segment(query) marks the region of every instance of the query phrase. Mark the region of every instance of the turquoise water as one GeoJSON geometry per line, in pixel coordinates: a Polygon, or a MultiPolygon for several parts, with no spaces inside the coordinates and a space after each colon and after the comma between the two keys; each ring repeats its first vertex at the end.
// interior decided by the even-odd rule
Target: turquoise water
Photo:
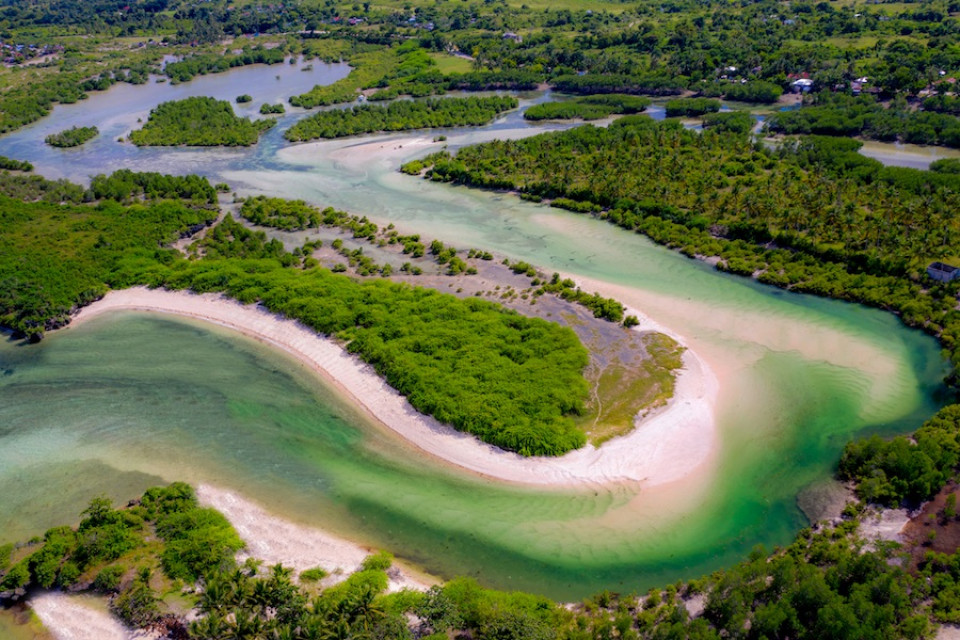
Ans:
{"type": "MultiPolygon", "coordinates": [[[[443,576],[470,574],[491,586],[527,589],[560,598],[577,598],[604,588],[632,591],[699,575],[740,559],[754,544],[785,544],[806,521],[796,506],[797,494],[828,477],[844,443],[859,433],[911,431],[939,405],[935,397],[943,368],[936,342],[878,311],[778,291],[720,273],[605,223],[504,196],[439,185],[397,174],[399,162],[435,150],[431,132],[286,147],[277,129],[250,150],[139,150],[104,139],[77,156],[28,149],[44,131],[120,118],[115,128],[129,127],[137,112],[104,115],[93,101],[113,99],[113,90],[82,104],[58,108],[50,119],[0,140],[0,154],[31,159],[45,175],[83,176],[123,166],[163,171],[202,171],[244,193],[274,193],[337,206],[462,246],[481,247],[593,280],[680,335],[713,368],[721,382],[717,424],[721,448],[712,466],[684,481],[639,492],[622,488],[594,488],[576,493],[512,488],[477,479],[434,463],[366,422],[297,363],[257,343],[217,328],[148,314],[119,313],[56,333],[34,346],[0,344],[0,539],[20,539],[75,517],[87,499],[102,492],[121,502],[162,481],[208,482],[239,491],[280,513],[389,550],[443,576]]],[[[147,110],[175,89],[227,97],[249,91],[251,67],[172,88],[165,85],[122,88],[125,102],[147,110]]],[[[445,131],[453,147],[493,137],[520,136],[540,131],[512,113],[486,128],[445,131]]],[[[300,116],[285,117],[281,129],[300,116]]]]}
{"type": "MultiPolygon", "coordinates": [[[[820,387],[799,389],[792,399],[808,413],[795,425],[759,442],[738,443],[737,464],[722,465],[709,496],[689,513],[671,514],[666,521],[634,520],[633,495],[623,489],[571,493],[518,490],[462,477],[412,456],[362,420],[293,361],[253,341],[196,323],[147,314],[119,313],[58,333],[33,348],[3,344],[0,354],[5,369],[0,388],[0,483],[5,489],[0,507],[0,530],[7,539],[23,538],[59,522],[76,520],[77,504],[103,491],[122,501],[159,482],[179,478],[234,488],[265,502],[270,508],[392,550],[440,575],[471,574],[492,585],[538,591],[570,599],[607,587],[630,591],[708,571],[738,558],[756,543],[781,544],[804,522],[793,503],[797,488],[826,472],[830,456],[849,433],[835,421],[855,421],[856,405],[837,392],[839,372],[823,367],[820,387]],[[758,449],[745,466],[742,447],[758,449]]],[[[758,366],[774,389],[789,383],[804,365],[789,357],[772,357],[758,366]]]]}

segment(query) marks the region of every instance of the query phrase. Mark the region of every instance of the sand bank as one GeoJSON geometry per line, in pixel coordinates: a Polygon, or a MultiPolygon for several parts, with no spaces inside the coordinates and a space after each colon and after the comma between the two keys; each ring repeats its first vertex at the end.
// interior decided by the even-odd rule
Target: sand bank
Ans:
{"type": "MultiPolygon", "coordinates": [[[[316,529],[300,525],[274,516],[258,505],[232,492],[207,485],[200,485],[196,491],[201,504],[218,510],[229,520],[247,546],[237,557],[240,562],[250,557],[264,561],[264,567],[280,564],[294,569],[296,573],[320,566],[330,574],[321,584],[325,587],[340,581],[359,569],[363,559],[376,551],[316,529]]],[[[407,567],[395,567],[388,572],[389,578],[388,591],[392,592],[406,588],[424,590],[437,582],[425,576],[415,574],[407,567]]]]}
{"type": "MultiPolygon", "coordinates": [[[[641,483],[648,487],[677,481],[705,464],[715,451],[714,406],[718,388],[716,380],[704,363],[689,349],[684,356],[684,369],[678,373],[674,399],[664,408],[641,420],[632,433],[606,442],[599,448],[588,446],[557,458],[526,458],[483,443],[417,412],[371,368],[332,340],[325,339],[298,322],[281,317],[255,305],[244,305],[219,295],[137,288],[108,293],[104,298],[78,312],[74,325],[108,311],[133,310],[169,313],[208,321],[240,332],[290,353],[346,394],[378,422],[427,453],[456,466],[495,479],[533,486],[576,486],[624,482],[641,483]]],[[[654,328],[649,321],[643,320],[640,329],[654,328]]]]}
{"type": "Polygon", "coordinates": [[[131,640],[135,638],[146,638],[151,637],[138,632],[134,632],[124,626],[103,609],[95,607],[89,598],[81,596],[72,596],[57,592],[49,592],[30,598],[29,604],[46,629],[58,640],[131,640]]]}

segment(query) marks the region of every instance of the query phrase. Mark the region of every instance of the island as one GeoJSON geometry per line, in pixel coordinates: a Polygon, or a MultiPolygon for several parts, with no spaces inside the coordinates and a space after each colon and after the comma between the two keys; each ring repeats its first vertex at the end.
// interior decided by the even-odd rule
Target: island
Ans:
{"type": "Polygon", "coordinates": [[[252,120],[236,116],[229,102],[206,97],[195,97],[177,101],[172,101],[161,104],[151,111],[150,115],[143,127],[130,133],[130,141],[139,146],[249,146],[255,144],[262,133],[275,125],[275,120],[269,119],[252,120]]]}

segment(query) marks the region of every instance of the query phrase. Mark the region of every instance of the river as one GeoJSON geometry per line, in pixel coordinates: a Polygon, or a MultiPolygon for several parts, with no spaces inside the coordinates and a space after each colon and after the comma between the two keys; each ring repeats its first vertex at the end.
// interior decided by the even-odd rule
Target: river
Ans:
{"type": "MultiPolygon", "coordinates": [[[[22,539],[65,521],[76,521],[81,504],[101,492],[123,502],[155,483],[181,479],[239,490],[277,513],[382,547],[443,576],[473,575],[489,586],[527,590],[571,600],[605,588],[629,592],[697,576],[734,562],[756,544],[784,545],[807,520],[796,501],[827,483],[844,442],[868,432],[908,432],[935,411],[943,365],[936,342],[876,310],[784,292],[721,273],[604,222],[501,195],[431,183],[397,173],[399,163],[435,149],[563,127],[527,125],[516,111],[482,128],[445,130],[446,143],[432,142],[434,132],[367,137],[290,146],[281,133],[303,113],[294,109],[252,149],[139,149],[118,141],[159,102],[189,95],[254,96],[241,115],[346,73],[344,65],[315,65],[309,73],[294,65],[248,67],[178,85],[118,86],[76,105],[58,106],[49,117],[0,140],[0,154],[32,161],[42,175],[85,181],[91,175],[120,168],[206,175],[242,194],[267,193],[345,209],[463,247],[479,247],[601,283],[624,301],[679,334],[713,368],[721,383],[717,412],[721,449],[709,468],[680,482],[642,492],[609,486],[574,492],[521,489],[474,478],[427,459],[377,429],[288,357],[225,330],[197,323],[135,313],[116,314],[52,335],[38,345],[0,344],[0,539],[22,539]],[[42,145],[44,135],[75,125],[98,125],[102,136],[79,149],[62,151],[42,145]]],[[[522,95],[522,106],[545,98],[541,94],[522,95]]]]}

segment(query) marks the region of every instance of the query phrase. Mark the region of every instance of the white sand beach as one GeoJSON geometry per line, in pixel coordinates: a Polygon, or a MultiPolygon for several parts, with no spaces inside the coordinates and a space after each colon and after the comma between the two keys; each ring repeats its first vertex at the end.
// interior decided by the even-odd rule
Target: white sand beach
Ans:
{"type": "MultiPolygon", "coordinates": [[[[260,506],[232,492],[207,485],[197,487],[198,497],[202,505],[214,508],[224,514],[247,545],[238,555],[239,563],[250,557],[262,560],[264,569],[278,563],[294,569],[296,574],[308,568],[321,567],[330,574],[320,584],[325,587],[335,584],[360,569],[363,559],[376,551],[329,534],[321,530],[300,525],[275,516],[260,506]]],[[[104,600],[52,591],[30,598],[29,604],[46,629],[58,640],[150,640],[158,636],[154,632],[128,629],[106,610],[104,600]]],[[[439,581],[396,564],[389,571],[388,593],[406,589],[425,590],[439,581]]]]}
{"type": "MultiPolygon", "coordinates": [[[[425,452],[454,465],[490,478],[526,485],[572,487],[595,484],[640,483],[646,487],[675,482],[707,464],[716,450],[714,407],[718,389],[717,381],[707,366],[691,350],[684,353],[684,368],[678,374],[674,398],[664,407],[641,420],[631,434],[610,440],[597,449],[589,445],[558,458],[526,458],[481,442],[419,413],[368,366],[347,352],[335,341],[318,336],[313,330],[255,305],[244,305],[220,295],[138,288],[110,292],[103,298],[77,313],[73,325],[109,311],[132,310],[167,313],[203,320],[235,330],[283,350],[304,362],[381,424],[425,452]]],[[[655,329],[650,321],[642,320],[639,330],[655,329]]]]}
{"type": "Polygon", "coordinates": [[[30,598],[29,604],[46,629],[58,640],[129,640],[147,637],[140,634],[136,635],[109,614],[105,609],[96,607],[90,598],[82,596],[73,596],[60,592],[49,592],[30,598]]]}
{"type": "MultiPolygon", "coordinates": [[[[363,559],[377,551],[335,536],[319,529],[303,526],[275,516],[257,504],[233,492],[208,485],[200,485],[197,489],[198,498],[202,505],[216,509],[228,519],[247,546],[237,557],[240,562],[250,557],[263,561],[265,567],[280,564],[294,569],[297,574],[307,569],[321,567],[330,574],[320,583],[326,587],[341,581],[359,569],[363,559]]],[[[437,581],[396,564],[389,572],[388,592],[394,592],[403,589],[425,590],[437,581]]]]}

